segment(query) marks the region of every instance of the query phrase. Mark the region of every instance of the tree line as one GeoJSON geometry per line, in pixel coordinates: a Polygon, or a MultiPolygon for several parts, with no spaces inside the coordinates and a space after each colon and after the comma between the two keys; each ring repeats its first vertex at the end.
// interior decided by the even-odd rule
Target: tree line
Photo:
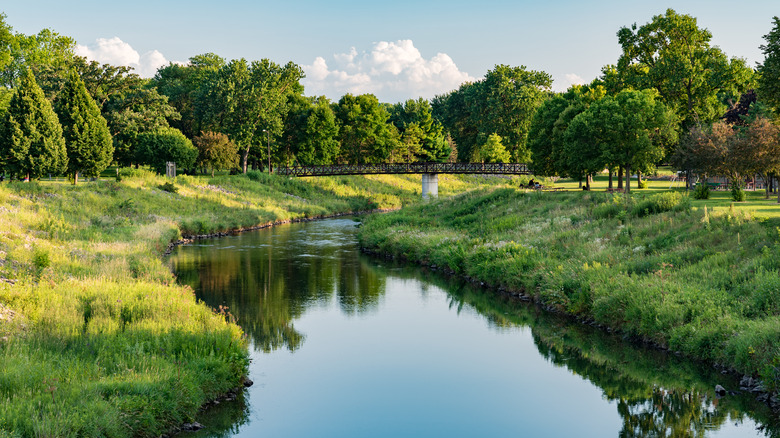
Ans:
{"type": "Polygon", "coordinates": [[[766,60],[753,69],[741,58],[729,58],[718,48],[710,45],[712,35],[708,30],[699,28],[695,18],[670,9],[645,24],[621,28],[617,33],[622,52],[616,64],[604,66],[600,77],[586,85],[570,87],[566,92],[553,94],[540,105],[531,123],[528,144],[535,173],[548,176],[565,176],[584,180],[587,188],[592,175],[605,169],[609,171],[611,189],[613,173],[618,176],[618,188],[622,188],[621,174],[626,174],[626,191],[630,174],[651,172],[659,163],[668,163],[689,175],[728,175],[737,193],[745,176],[759,174],[768,180],[780,170],[780,139],[776,122],[780,113],[780,20],[774,16],[774,27],[764,38],[768,44],[760,46],[766,60]]]}
{"type": "Polygon", "coordinates": [[[623,176],[646,173],[663,161],[699,175],[727,174],[734,180],[751,172],[769,176],[780,169],[776,123],[780,108],[780,22],[777,17],[761,48],[766,59],[753,70],[741,58],[729,58],[718,48],[710,45],[712,33],[697,26],[696,18],[669,10],[645,24],[620,28],[616,35],[622,52],[616,63],[602,68],[602,74],[589,84],[573,86],[563,93],[551,92],[552,78],[545,72],[499,64],[480,79],[429,101],[421,98],[395,104],[381,103],[373,94],[343,95],[336,103],[323,96],[304,96],[302,68],[292,62],[282,65],[269,60],[224,59],[212,52],[191,57],[186,65],[172,63],[159,69],[152,79],[142,79],[129,68],[91,62],[74,55],[75,41],[46,28],[34,36],[15,33],[0,14],[0,167],[16,178],[68,173],[75,182],[78,175],[95,176],[112,163],[119,166],[148,165],[162,173],[166,161],[175,161],[180,169],[208,171],[227,169],[244,172],[281,165],[351,164],[393,162],[528,162],[537,175],[575,177],[589,186],[592,175],[605,169],[623,186],[623,176]]]}

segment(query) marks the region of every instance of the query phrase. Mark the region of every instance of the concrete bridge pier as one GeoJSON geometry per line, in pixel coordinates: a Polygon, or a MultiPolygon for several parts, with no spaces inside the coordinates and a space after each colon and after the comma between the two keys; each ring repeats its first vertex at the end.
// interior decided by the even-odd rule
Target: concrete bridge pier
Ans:
{"type": "Polygon", "coordinates": [[[438,198],[438,174],[432,173],[422,173],[422,195],[423,199],[438,198]]]}

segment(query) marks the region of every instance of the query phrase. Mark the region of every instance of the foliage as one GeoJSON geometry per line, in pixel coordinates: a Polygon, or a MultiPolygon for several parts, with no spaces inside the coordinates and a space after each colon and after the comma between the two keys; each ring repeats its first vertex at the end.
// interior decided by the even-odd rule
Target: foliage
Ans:
{"type": "Polygon", "coordinates": [[[178,129],[189,138],[193,138],[201,132],[203,121],[199,118],[195,107],[197,96],[201,88],[205,86],[210,78],[225,65],[225,60],[212,52],[191,57],[187,65],[171,63],[158,69],[151,82],[161,95],[167,96],[169,104],[180,114],[180,118],[169,118],[168,123],[173,127],[178,129]]]}
{"type": "Polygon", "coordinates": [[[760,46],[761,51],[764,55],[764,61],[757,66],[758,78],[758,88],[761,100],[774,109],[776,113],[780,113],[780,19],[776,15],[773,19],[773,29],[763,37],[767,43],[760,46]]]}
{"type": "Polygon", "coordinates": [[[199,88],[195,103],[195,115],[202,120],[202,129],[225,133],[240,148],[242,169],[246,174],[250,151],[254,146],[263,157],[265,162],[268,158],[265,146],[266,135],[281,135],[287,109],[286,104],[289,94],[300,88],[299,80],[304,76],[303,71],[299,66],[291,62],[283,67],[267,59],[249,63],[243,58],[239,60],[233,60],[222,66],[214,73],[209,75],[205,84],[199,88]]]}
{"type": "Polygon", "coordinates": [[[508,163],[510,159],[509,153],[502,144],[502,138],[496,134],[491,134],[488,138],[487,142],[484,146],[480,148],[480,152],[482,161],[488,163],[508,163]]]}
{"type": "Polygon", "coordinates": [[[657,91],[661,101],[676,113],[685,128],[692,126],[696,122],[711,122],[725,112],[725,99],[733,100],[752,87],[753,72],[743,59],[737,58],[728,59],[719,48],[710,46],[711,34],[708,30],[699,28],[696,18],[667,9],[666,14],[654,16],[650,22],[640,26],[623,27],[618,32],[618,39],[623,51],[616,68],[619,81],[621,89],[639,89],[652,88],[657,91]]]}
{"type": "Polygon", "coordinates": [[[58,174],[64,171],[68,162],[62,128],[50,102],[46,100],[32,73],[28,70],[21,79],[20,85],[16,87],[8,109],[5,113],[0,128],[0,163],[12,176],[38,178],[46,174],[58,174]]]}
{"type": "Polygon", "coordinates": [[[607,96],[593,103],[588,109],[574,117],[566,132],[566,141],[577,146],[580,151],[576,158],[582,162],[584,173],[592,173],[608,166],[622,166],[626,172],[626,189],[629,190],[629,179],[632,169],[645,172],[653,167],[664,155],[663,145],[676,137],[675,127],[673,114],[661,103],[656,101],[655,94],[651,89],[642,91],[622,91],[615,96],[607,96]]]}
{"type": "Polygon", "coordinates": [[[501,136],[512,160],[519,162],[528,162],[530,155],[526,142],[533,115],[545,99],[552,82],[550,75],[544,72],[528,70],[524,67],[512,67],[505,65],[497,65],[494,69],[488,72],[482,80],[472,83],[465,83],[458,89],[446,95],[436,97],[433,101],[433,112],[435,116],[451,134],[458,147],[458,161],[476,161],[479,157],[478,147],[486,142],[488,136],[494,133],[501,136]]]}
{"type": "Polygon", "coordinates": [[[204,132],[192,140],[198,151],[198,156],[197,165],[203,167],[212,167],[212,177],[214,174],[214,169],[230,169],[238,166],[238,146],[229,140],[229,138],[224,134],[212,132],[204,132]]]}
{"type": "Polygon", "coordinates": [[[283,138],[283,143],[294,161],[300,165],[322,165],[333,164],[339,155],[340,147],[338,137],[339,129],[334,112],[328,99],[324,97],[317,98],[312,102],[299,94],[290,95],[290,108],[285,123],[285,132],[283,138]]]}
{"type": "Polygon", "coordinates": [[[198,150],[193,146],[192,142],[188,139],[179,131],[173,128],[161,128],[152,132],[146,132],[139,135],[138,139],[137,154],[136,158],[138,162],[150,165],[155,171],[161,174],[166,174],[166,162],[175,162],[178,169],[190,169],[195,164],[198,154],[198,150]]]}
{"type": "Polygon", "coordinates": [[[83,82],[77,75],[71,74],[56,102],[56,110],[63,128],[63,132],[68,158],[68,171],[74,175],[74,184],[77,183],[77,177],[80,172],[88,177],[98,177],[102,171],[106,169],[113,159],[113,148],[112,139],[105,120],[95,102],[87,92],[83,82]]]}
{"type": "Polygon", "coordinates": [[[447,143],[442,124],[433,118],[431,105],[427,100],[420,98],[416,100],[410,99],[405,102],[393,105],[390,109],[390,121],[398,130],[402,138],[401,143],[407,154],[401,153],[400,155],[407,155],[406,162],[413,162],[421,161],[426,162],[444,162],[449,156],[451,151],[447,143]],[[408,129],[412,131],[407,133],[408,129]]]}
{"type": "Polygon", "coordinates": [[[341,144],[340,161],[352,164],[381,163],[385,161],[396,147],[398,140],[398,130],[392,125],[387,123],[390,115],[386,109],[382,106],[374,95],[366,94],[355,96],[351,94],[346,94],[339,101],[335,109],[336,117],[339,123],[339,137],[341,144]]]}
{"type": "Polygon", "coordinates": [[[160,190],[171,193],[178,193],[178,189],[175,184],[169,181],[157,186],[160,190]]]}
{"type": "Polygon", "coordinates": [[[743,190],[738,180],[734,179],[731,183],[731,199],[737,202],[742,202],[746,200],[746,195],[743,190]]]}
{"type": "Polygon", "coordinates": [[[694,199],[701,200],[705,200],[710,198],[710,191],[709,186],[705,183],[698,183],[695,188],[693,195],[694,199]]]}

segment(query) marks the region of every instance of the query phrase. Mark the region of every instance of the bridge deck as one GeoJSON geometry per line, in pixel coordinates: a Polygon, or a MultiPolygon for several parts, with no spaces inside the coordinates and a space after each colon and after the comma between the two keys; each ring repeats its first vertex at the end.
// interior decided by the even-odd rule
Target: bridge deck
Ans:
{"type": "Polygon", "coordinates": [[[530,174],[527,164],[517,163],[394,163],[390,164],[333,165],[313,166],[280,167],[274,170],[276,174],[300,177],[317,176],[346,175],[389,174],[493,174],[516,175],[525,175],[530,174]]]}

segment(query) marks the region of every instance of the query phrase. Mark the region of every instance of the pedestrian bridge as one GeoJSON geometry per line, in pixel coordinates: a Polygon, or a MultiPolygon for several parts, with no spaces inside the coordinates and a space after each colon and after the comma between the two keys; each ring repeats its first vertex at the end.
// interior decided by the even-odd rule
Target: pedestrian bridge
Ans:
{"type": "Polygon", "coordinates": [[[438,174],[479,174],[502,175],[527,175],[531,173],[526,164],[518,163],[385,163],[381,164],[333,165],[309,166],[281,167],[275,169],[275,174],[302,177],[345,175],[401,174],[422,174],[422,196],[426,198],[438,196],[438,174]]]}

